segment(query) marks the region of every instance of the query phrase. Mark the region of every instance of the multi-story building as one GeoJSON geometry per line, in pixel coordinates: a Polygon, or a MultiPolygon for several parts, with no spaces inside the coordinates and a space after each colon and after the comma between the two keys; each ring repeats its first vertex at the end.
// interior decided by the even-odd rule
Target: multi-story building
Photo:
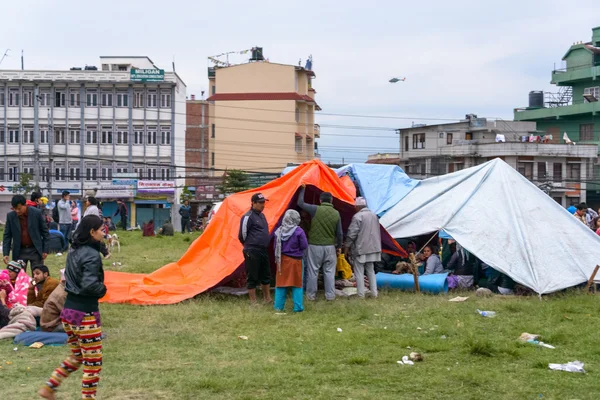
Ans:
{"type": "MultiPolygon", "coordinates": [[[[177,202],[177,193],[183,185],[185,156],[186,86],[176,73],[162,71],[147,57],[100,57],[100,69],[96,66],[66,70],[0,70],[0,184],[8,190],[18,182],[22,173],[30,174],[44,193],[56,199],[62,190],[69,190],[76,199],[90,190],[96,191],[97,197],[105,201],[105,215],[114,209],[110,201],[121,197],[131,205],[131,224],[146,222],[136,217],[136,209],[143,209],[144,219],[156,216],[157,222],[170,216],[170,203],[177,202]],[[141,189],[136,195],[138,181],[141,189]]],[[[8,210],[12,193],[7,190],[0,193],[0,216],[8,210]]]]}
{"type": "MultiPolygon", "coordinates": [[[[592,41],[584,43],[582,42],[574,43],[563,56],[564,68],[552,70],[551,83],[558,87],[556,93],[533,91],[529,93],[529,107],[514,109],[514,119],[518,121],[531,121],[537,123],[537,128],[552,136],[554,143],[564,143],[563,137],[566,132],[568,139],[578,144],[600,144],[600,123],[595,120],[600,109],[600,84],[598,80],[600,73],[600,27],[592,28],[592,41]]],[[[600,205],[600,183],[597,178],[600,174],[600,167],[597,163],[594,168],[593,180],[588,182],[588,202],[593,204],[600,205]]]]}
{"type": "Polygon", "coordinates": [[[495,158],[502,159],[564,206],[586,201],[587,182],[598,150],[596,145],[573,145],[549,143],[547,137],[545,144],[534,122],[494,121],[468,114],[466,119],[460,122],[434,125],[419,125],[399,130],[400,138],[400,154],[376,155],[369,156],[369,163],[384,163],[399,164],[412,178],[425,178],[453,172],[466,168],[478,165],[495,158]]]}
{"type": "Polygon", "coordinates": [[[316,93],[311,82],[315,78],[310,59],[305,67],[279,64],[266,61],[262,55],[262,49],[254,48],[249,63],[234,65],[220,63],[209,69],[210,106],[210,166],[216,170],[237,169],[266,172],[280,171],[289,163],[300,163],[315,158],[315,139],[320,136],[320,130],[314,119],[314,111],[320,109],[315,100],[316,93]]]}

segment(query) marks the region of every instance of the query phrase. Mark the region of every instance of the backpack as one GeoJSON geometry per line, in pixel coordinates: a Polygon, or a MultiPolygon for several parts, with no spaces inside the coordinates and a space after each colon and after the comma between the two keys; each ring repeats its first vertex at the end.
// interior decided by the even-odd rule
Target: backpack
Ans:
{"type": "Polygon", "coordinates": [[[59,214],[57,204],[55,204],[54,208],[52,210],[52,220],[57,223],[59,223],[59,214]]]}

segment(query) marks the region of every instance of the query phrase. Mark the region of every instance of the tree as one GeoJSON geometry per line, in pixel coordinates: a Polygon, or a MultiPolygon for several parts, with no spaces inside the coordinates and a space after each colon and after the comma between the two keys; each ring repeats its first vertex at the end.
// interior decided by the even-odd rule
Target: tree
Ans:
{"type": "Polygon", "coordinates": [[[188,186],[184,186],[182,192],[180,196],[180,202],[182,205],[185,200],[190,200],[194,197],[193,196],[188,186]]]}
{"type": "Polygon", "coordinates": [[[31,182],[33,178],[31,174],[24,173],[20,175],[19,183],[12,187],[11,191],[16,194],[22,194],[25,196],[34,191],[36,186],[31,182]]]}
{"type": "Polygon", "coordinates": [[[243,191],[250,189],[250,185],[249,178],[246,172],[239,170],[230,170],[224,175],[222,185],[218,189],[225,195],[227,195],[243,191]]]}

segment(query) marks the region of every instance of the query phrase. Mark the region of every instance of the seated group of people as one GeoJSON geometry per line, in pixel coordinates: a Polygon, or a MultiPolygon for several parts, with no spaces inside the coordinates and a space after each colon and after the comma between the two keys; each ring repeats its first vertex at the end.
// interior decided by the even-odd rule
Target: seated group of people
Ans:
{"type": "MultiPolygon", "coordinates": [[[[158,235],[167,236],[174,236],[174,227],[170,220],[168,220],[163,223],[162,227],[157,231],[158,235]]],[[[154,220],[150,220],[142,225],[142,236],[155,236],[155,227],[154,220]]]]}
{"type": "Polygon", "coordinates": [[[422,252],[418,252],[416,242],[411,241],[405,246],[409,258],[403,258],[387,254],[382,254],[382,261],[376,264],[377,271],[398,274],[408,273],[413,274],[416,270],[421,275],[449,273],[448,280],[449,288],[466,289],[476,287],[484,287],[495,293],[505,295],[514,294],[515,282],[508,276],[494,269],[482,262],[453,239],[440,239],[441,251],[438,251],[436,246],[428,244],[422,248],[422,252]]]}
{"type": "Polygon", "coordinates": [[[26,264],[22,261],[10,261],[6,270],[0,271],[0,329],[9,324],[9,315],[11,309],[21,306],[26,307],[35,316],[39,316],[41,330],[48,332],[62,332],[62,327],[60,316],[66,297],[66,292],[64,288],[64,277],[59,280],[51,277],[48,267],[42,265],[32,266],[33,279],[30,279],[26,272],[26,264]]]}

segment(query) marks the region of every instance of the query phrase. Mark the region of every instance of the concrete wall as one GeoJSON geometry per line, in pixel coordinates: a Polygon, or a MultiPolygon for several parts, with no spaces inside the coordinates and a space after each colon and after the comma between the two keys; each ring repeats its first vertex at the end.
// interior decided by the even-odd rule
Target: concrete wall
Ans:
{"type": "Polygon", "coordinates": [[[295,67],[291,65],[284,65],[265,62],[246,63],[225,68],[218,68],[216,71],[216,93],[231,93],[296,92],[295,81],[295,67]]]}

